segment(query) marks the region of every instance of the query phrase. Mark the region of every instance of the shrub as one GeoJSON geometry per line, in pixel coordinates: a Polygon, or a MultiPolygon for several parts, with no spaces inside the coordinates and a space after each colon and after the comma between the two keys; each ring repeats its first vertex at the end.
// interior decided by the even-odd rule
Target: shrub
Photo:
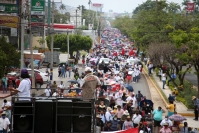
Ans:
{"type": "MultiPolygon", "coordinates": [[[[184,82],[183,89],[182,91],[178,91],[178,96],[177,94],[176,100],[182,102],[187,108],[191,109],[195,108],[194,107],[192,99],[192,96],[198,93],[197,92],[197,91],[191,87],[194,86],[189,82],[185,80],[184,82]]],[[[174,86],[171,82],[171,86],[170,84],[169,87],[173,92],[174,90],[174,86]]],[[[176,78],[176,83],[179,84],[179,80],[177,79],[176,78]]]]}
{"type": "Polygon", "coordinates": [[[159,70],[156,66],[155,70],[156,76],[158,76],[159,70]]]}

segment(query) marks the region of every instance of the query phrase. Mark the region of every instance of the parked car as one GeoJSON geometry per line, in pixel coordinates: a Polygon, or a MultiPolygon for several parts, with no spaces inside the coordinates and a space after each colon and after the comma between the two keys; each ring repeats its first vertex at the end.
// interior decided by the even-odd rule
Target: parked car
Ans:
{"type": "MultiPolygon", "coordinates": [[[[49,77],[48,74],[48,73],[40,71],[41,70],[34,69],[34,72],[40,74],[43,79],[44,82],[47,82],[49,77]]],[[[31,69],[27,69],[29,73],[31,73],[31,69]]]]}
{"type": "MultiPolygon", "coordinates": [[[[40,74],[39,75],[36,71],[35,73],[35,87],[38,88],[42,88],[40,87],[44,84],[43,79],[40,74]]],[[[19,79],[20,75],[21,74],[14,72],[9,73],[7,74],[8,80],[9,82],[11,80],[14,86],[16,83],[17,82],[15,82],[18,77],[19,79]]],[[[30,77],[30,80],[32,80],[31,75],[31,73],[29,73],[30,77]]]]}
{"type": "MultiPolygon", "coordinates": [[[[38,88],[42,88],[40,87],[44,84],[42,76],[36,72],[35,73],[35,87],[38,88]]],[[[31,74],[29,72],[31,83],[32,81],[31,74]]]]}

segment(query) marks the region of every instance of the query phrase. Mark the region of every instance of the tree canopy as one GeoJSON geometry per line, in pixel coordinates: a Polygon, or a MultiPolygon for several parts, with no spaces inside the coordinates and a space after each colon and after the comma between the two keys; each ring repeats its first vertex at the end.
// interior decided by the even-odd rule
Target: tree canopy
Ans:
{"type": "Polygon", "coordinates": [[[1,41],[0,46],[0,70],[1,68],[0,73],[0,77],[2,77],[5,73],[9,72],[12,68],[19,68],[20,62],[19,63],[20,57],[20,52],[17,51],[15,47],[11,44],[7,43],[6,38],[4,37],[0,37],[0,43],[1,41]]]}
{"type": "MultiPolygon", "coordinates": [[[[70,54],[71,54],[76,51],[81,50],[89,50],[92,46],[92,39],[88,36],[84,36],[76,34],[70,34],[69,37],[69,42],[70,50],[69,48],[70,54]]],[[[63,52],[67,52],[68,49],[67,44],[67,35],[65,34],[56,34],[54,37],[54,48],[60,48],[60,51],[63,52]]],[[[50,48],[50,38],[49,36],[46,38],[48,47],[50,48]]]]}
{"type": "MultiPolygon", "coordinates": [[[[126,16],[120,18],[116,18],[114,22],[113,21],[113,26],[117,28],[124,34],[134,41],[135,45],[148,56],[154,65],[165,65],[169,68],[173,69],[177,75],[180,82],[177,84],[174,83],[176,87],[180,86],[184,84],[184,78],[186,73],[191,71],[192,67],[194,67],[196,71],[195,73],[198,77],[198,83],[199,81],[199,46],[199,30],[198,26],[199,20],[199,13],[196,11],[189,13],[182,7],[178,4],[173,2],[162,1],[158,1],[157,6],[155,1],[149,0],[140,5],[134,10],[132,18],[126,16]],[[163,59],[163,62],[159,61],[163,59]]],[[[188,0],[184,0],[182,4],[187,5],[188,0]]],[[[170,69],[168,69],[167,74],[171,77],[170,69]]],[[[197,5],[198,0],[194,0],[195,4],[197,5]]]]}

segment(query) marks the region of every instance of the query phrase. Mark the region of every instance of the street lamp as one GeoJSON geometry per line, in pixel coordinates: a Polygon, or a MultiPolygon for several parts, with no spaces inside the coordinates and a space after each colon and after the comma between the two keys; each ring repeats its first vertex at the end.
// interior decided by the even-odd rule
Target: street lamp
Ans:
{"type": "Polygon", "coordinates": [[[68,49],[67,47],[68,51],[68,59],[70,58],[70,54],[69,51],[70,53],[69,48],[69,34],[68,33],[69,31],[67,27],[67,45],[68,49]]]}

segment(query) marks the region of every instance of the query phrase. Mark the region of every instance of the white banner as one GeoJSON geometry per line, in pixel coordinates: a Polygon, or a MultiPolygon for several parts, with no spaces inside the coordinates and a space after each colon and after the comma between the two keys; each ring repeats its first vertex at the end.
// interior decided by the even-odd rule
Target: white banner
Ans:
{"type": "Polygon", "coordinates": [[[93,24],[89,24],[88,26],[88,30],[92,30],[93,28],[93,24]]]}
{"type": "Polygon", "coordinates": [[[11,28],[11,35],[9,36],[17,36],[17,28],[11,28]]]}

